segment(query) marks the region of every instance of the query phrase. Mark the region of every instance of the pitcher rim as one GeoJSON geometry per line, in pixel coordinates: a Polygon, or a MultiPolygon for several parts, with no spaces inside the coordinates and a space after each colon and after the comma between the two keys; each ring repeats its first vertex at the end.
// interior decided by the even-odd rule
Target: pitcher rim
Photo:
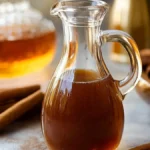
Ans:
{"type": "Polygon", "coordinates": [[[105,1],[99,0],[82,0],[78,1],[72,0],[62,0],[62,1],[55,3],[52,7],[50,11],[51,16],[52,15],[56,15],[60,12],[67,11],[74,11],[78,9],[89,9],[87,10],[96,9],[100,9],[100,7],[102,7],[106,9],[110,8],[109,7],[109,6],[105,1]],[[72,6],[74,5],[70,6],[72,5],[66,6],[68,5],[63,5],[64,2],[68,2],[68,3],[70,2],[78,4],[77,3],[80,5],[72,6]],[[96,4],[92,5],[94,4],[88,5],[84,5],[82,4],[89,3],[91,2],[96,2],[96,4]]]}

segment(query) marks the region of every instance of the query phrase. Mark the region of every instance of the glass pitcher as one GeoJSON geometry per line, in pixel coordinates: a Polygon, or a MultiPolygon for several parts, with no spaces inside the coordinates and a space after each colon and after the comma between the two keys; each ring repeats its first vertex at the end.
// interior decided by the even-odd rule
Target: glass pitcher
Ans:
{"type": "Polygon", "coordinates": [[[43,17],[40,11],[39,11],[30,6],[29,0],[1,0],[0,3],[0,87],[4,88],[4,86],[7,88],[13,85],[17,86],[18,82],[22,86],[28,83],[40,83],[45,80],[44,73],[40,76],[45,67],[52,61],[55,53],[56,41],[56,35],[54,26],[52,22],[43,17]],[[34,78],[29,75],[32,74],[35,73],[34,78]]]}
{"type": "Polygon", "coordinates": [[[112,150],[116,148],[120,142],[122,135],[124,124],[124,114],[122,102],[125,95],[135,87],[141,75],[141,61],[137,46],[133,39],[127,34],[120,31],[113,30],[101,31],[101,24],[108,9],[108,5],[104,1],[95,0],[85,1],[87,0],[77,1],[69,1],[64,0],[54,5],[51,11],[51,15],[58,15],[61,19],[63,23],[64,33],[64,47],[62,56],[59,64],[49,84],[43,105],[42,114],[42,126],[45,138],[49,149],[54,150],[112,150]],[[113,79],[106,66],[101,53],[101,46],[107,42],[117,42],[121,43],[128,53],[131,61],[131,72],[126,78],[120,81],[117,81],[113,79]]]}

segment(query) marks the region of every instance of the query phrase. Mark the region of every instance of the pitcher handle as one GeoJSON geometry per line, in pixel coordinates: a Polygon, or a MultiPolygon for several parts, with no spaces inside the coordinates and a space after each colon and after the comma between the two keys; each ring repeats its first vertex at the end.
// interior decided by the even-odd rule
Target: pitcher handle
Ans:
{"type": "Polygon", "coordinates": [[[101,39],[102,44],[106,43],[107,42],[119,42],[125,49],[128,53],[130,60],[131,66],[130,70],[131,69],[130,73],[128,73],[127,77],[126,77],[122,80],[121,81],[117,81],[118,85],[119,88],[122,94],[125,95],[129,92],[135,87],[141,76],[142,71],[142,67],[141,60],[137,45],[136,44],[132,37],[128,34],[124,32],[116,30],[105,30],[107,31],[103,31],[100,39],[101,39]]]}

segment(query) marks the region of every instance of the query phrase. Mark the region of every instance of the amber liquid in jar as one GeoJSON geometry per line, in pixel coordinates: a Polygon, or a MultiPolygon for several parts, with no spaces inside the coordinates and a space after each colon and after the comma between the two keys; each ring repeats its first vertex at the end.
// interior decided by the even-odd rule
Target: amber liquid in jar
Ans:
{"type": "Polygon", "coordinates": [[[110,75],[109,75],[103,79],[99,79],[99,77],[96,72],[89,70],[71,70],[62,74],[56,85],[56,84],[52,87],[52,91],[46,97],[43,105],[42,118],[42,122],[44,134],[48,145],[51,150],[115,150],[120,142],[123,130],[124,122],[124,114],[123,107],[121,99],[121,95],[119,92],[115,82],[110,75]]]}
{"type": "Polygon", "coordinates": [[[55,53],[56,39],[55,30],[43,30],[44,27],[37,27],[40,29],[33,30],[35,29],[34,25],[20,25],[22,26],[17,25],[13,25],[13,26],[0,27],[0,31],[4,31],[0,33],[0,78],[6,78],[15,77],[38,71],[42,69],[51,62],[55,53]]]}

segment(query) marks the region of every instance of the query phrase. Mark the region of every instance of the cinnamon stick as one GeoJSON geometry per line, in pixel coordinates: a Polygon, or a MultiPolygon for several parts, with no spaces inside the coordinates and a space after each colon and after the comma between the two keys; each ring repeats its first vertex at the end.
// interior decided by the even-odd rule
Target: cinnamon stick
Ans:
{"type": "Polygon", "coordinates": [[[6,104],[14,103],[18,101],[17,99],[9,99],[3,102],[0,102],[0,107],[3,105],[8,105],[6,104]]]}
{"type": "Polygon", "coordinates": [[[150,49],[143,49],[145,50],[141,50],[140,53],[142,61],[143,66],[148,65],[150,64],[150,49]]]}
{"type": "Polygon", "coordinates": [[[28,111],[43,101],[44,94],[39,90],[37,91],[25,98],[19,101],[11,107],[7,109],[7,110],[0,114],[0,130],[7,126],[8,125],[12,122],[19,118],[21,116],[28,111]]]}
{"type": "Polygon", "coordinates": [[[4,112],[4,111],[15,104],[15,102],[10,102],[12,103],[5,104],[0,106],[0,113],[4,112]]]}
{"type": "Polygon", "coordinates": [[[7,89],[4,90],[4,89],[0,91],[0,104],[1,104],[11,99],[21,99],[27,96],[40,89],[40,85],[32,85],[34,86],[29,86],[21,88],[7,89]]]}
{"type": "Polygon", "coordinates": [[[148,65],[148,67],[146,69],[146,73],[149,79],[150,79],[150,65],[148,65]]]}

